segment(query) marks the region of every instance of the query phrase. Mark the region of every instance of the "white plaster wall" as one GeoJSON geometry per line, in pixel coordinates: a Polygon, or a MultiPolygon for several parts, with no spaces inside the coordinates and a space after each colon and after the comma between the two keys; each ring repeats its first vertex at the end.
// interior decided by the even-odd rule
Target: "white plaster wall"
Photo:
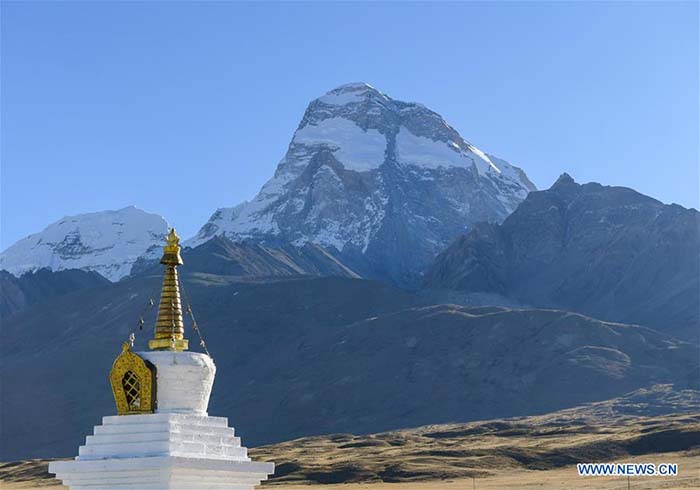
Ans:
{"type": "Polygon", "coordinates": [[[206,415],[216,369],[212,359],[206,354],[191,352],[157,351],[137,352],[138,355],[154,364],[157,369],[157,408],[156,413],[176,413],[206,415]]]}

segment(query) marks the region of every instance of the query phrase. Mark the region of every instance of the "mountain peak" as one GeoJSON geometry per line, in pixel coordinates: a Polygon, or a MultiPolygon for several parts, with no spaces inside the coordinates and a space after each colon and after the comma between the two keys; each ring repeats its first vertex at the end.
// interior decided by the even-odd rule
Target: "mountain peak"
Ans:
{"type": "Polygon", "coordinates": [[[343,106],[349,104],[363,102],[368,99],[372,98],[381,99],[386,101],[390,100],[387,96],[368,83],[360,82],[353,82],[336,87],[314,101],[327,105],[336,106],[343,106]]]}
{"type": "Polygon", "coordinates": [[[567,173],[565,172],[560,175],[556,181],[552,186],[552,188],[560,186],[567,185],[576,184],[576,181],[567,173]]]}
{"type": "Polygon", "coordinates": [[[351,91],[377,91],[377,89],[371,85],[365,82],[352,82],[343,84],[329,91],[328,93],[344,92],[351,91]]]}
{"type": "Polygon", "coordinates": [[[162,245],[168,230],[168,225],[165,219],[157,214],[149,213],[133,206],[128,206],[117,210],[111,210],[66,216],[48,226],[40,232],[32,234],[18,241],[0,254],[0,269],[4,269],[17,276],[43,268],[48,268],[56,271],[68,269],[78,269],[94,271],[113,281],[119,280],[130,272],[132,266],[138,257],[145,253],[154,245],[162,245]]]}
{"type": "Polygon", "coordinates": [[[236,208],[219,209],[188,244],[193,247],[221,234],[236,241],[249,239],[273,245],[281,243],[297,245],[313,243],[369,263],[352,264],[376,272],[376,277],[386,277],[404,285],[415,278],[423,267],[454,238],[478,221],[501,222],[534,188],[523,171],[503,160],[490,156],[467,141],[437,113],[419,104],[393,99],[367,83],[357,82],[338,86],[310,103],[276,172],[252,201],[236,208]]]}

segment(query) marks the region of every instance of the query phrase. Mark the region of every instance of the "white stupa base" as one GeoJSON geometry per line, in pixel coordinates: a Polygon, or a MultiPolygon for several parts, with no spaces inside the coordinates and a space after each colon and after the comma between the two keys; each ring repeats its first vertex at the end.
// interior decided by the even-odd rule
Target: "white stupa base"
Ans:
{"type": "Polygon", "coordinates": [[[94,435],[87,437],[86,444],[79,448],[79,455],[72,461],[51,462],[49,469],[65,485],[77,490],[161,490],[178,489],[237,490],[252,489],[274,471],[274,463],[253,462],[247,455],[247,449],[241,446],[239,437],[235,437],[233,428],[228,427],[226,418],[192,414],[156,413],[145,415],[117,416],[104,417],[102,425],[95,427],[94,435]]]}

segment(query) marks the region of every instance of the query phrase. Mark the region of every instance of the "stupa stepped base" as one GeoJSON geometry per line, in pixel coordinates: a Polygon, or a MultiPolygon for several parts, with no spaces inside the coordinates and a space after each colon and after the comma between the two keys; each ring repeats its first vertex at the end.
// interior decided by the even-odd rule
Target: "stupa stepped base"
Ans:
{"type": "Polygon", "coordinates": [[[75,490],[115,490],[119,489],[158,490],[251,490],[272,472],[272,463],[218,460],[176,457],[154,457],[54,462],[50,464],[49,472],[56,474],[57,478],[62,480],[63,484],[75,490]]]}
{"type": "Polygon", "coordinates": [[[94,435],[86,437],[86,444],[80,447],[77,460],[81,461],[98,459],[113,458],[156,456],[174,456],[249,461],[246,448],[241,446],[240,438],[235,437],[234,429],[227,426],[227,419],[223,417],[211,417],[204,415],[168,413],[155,413],[155,414],[103,417],[103,424],[94,428],[94,435]]]}
{"type": "Polygon", "coordinates": [[[227,418],[188,414],[157,413],[145,415],[117,416],[104,417],[102,425],[95,427],[94,435],[88,436],[85,445],[80,447],[78,456],[72,461],[51,462],[49,469],[65,485],[77,490],[112,490],[116,489],[163,490],[187,489],[230,490],[252,489],[274,471],[274,463],[252,462],[247,455],[247,449],[241,446],[239,438],[235,436],[233,428],[227,427],[227,418]]]}

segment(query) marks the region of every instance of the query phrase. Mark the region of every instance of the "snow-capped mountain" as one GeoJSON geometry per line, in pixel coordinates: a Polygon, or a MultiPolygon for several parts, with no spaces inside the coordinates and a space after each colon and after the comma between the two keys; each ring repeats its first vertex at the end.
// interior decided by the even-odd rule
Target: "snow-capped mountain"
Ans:
{"type": "Polygon", "coordinates": [[[4,269],[16,276],[43,268],[48,268],[55,271],[67,269],[78,269],[95,271],[111,281],[117,281],[129,273],[133,264],[140,255],[157,253],[164,242],[169,226],[163,217],[130,206],[119,210],[90,213],[66,217],[50,225],[40,232],[21,239],[0,254],[0,269],[4,269]]]}
{"type": "Polygon", "coordinates": [[[466,141],[438,114],[419,104],[394,100],[368,84],[354,83],[339,87],[310,103],[284,157],[271,178],[252,201],[217,210],[188,245],[196,246],[217,235],[224,235],[235,240],[247,239],[298,244],[311,242],[335,248],[346,257],[364,262],[380,277],[387,277],[399,283],[412,283],[430,260],[468,227],[478,221],[501,222],[535,188],[521,169],[485,153],[466,141]]]}

